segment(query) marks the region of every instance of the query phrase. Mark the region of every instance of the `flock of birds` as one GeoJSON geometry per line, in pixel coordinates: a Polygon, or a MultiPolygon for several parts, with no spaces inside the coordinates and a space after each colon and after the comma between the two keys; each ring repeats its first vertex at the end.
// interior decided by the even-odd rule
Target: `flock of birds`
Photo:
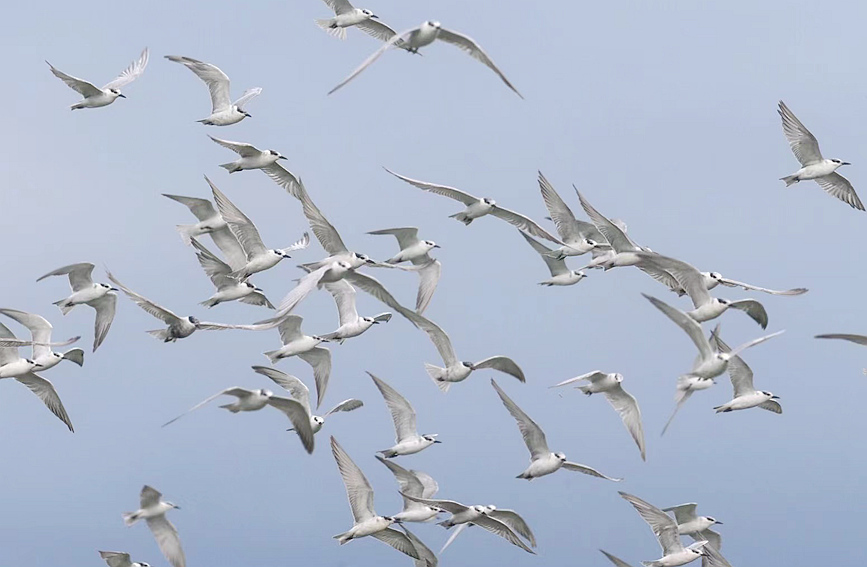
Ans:
{"type": "MultiPolygon", "coordinates": [[[[93,353],[104,343],[115,315],[118,292],[165,325],[147,332],[161,341],[173,342],[205,330],[278,330],[281,346],[264,353],[272,364],[295,355],[310,365],[315,386],[315,405],[305,382],[268,365],[251,367],[286,392],[280,396],[267,389],[230,387],[212,395],[166,425],[222,396],[235,400],[220,407],[234,413],[274,408],[285,414],[307,453],[314,452],[315,438],[329,416],[362,407],[360,399],[346,399],[321,415],[314,415],[326,398],[332,365],[331,352],[324,344],[340,344],[392,319],[393,312],[361,317],[356,309],[356,288],[366,292],[425,332],[442,358],[442,366],[424,364],[429,377],[443,393],[478,370],[493,369],[525,383],[522,368],[507,356],[491,356],[477,362],[461,361],[447,333],[424,314],[434,295],[443,265],[431,255],[439,247],[434,241],[420,238],[416,227],[387,228],[367,233],[394,236],[399,250],[388,260],[378,261],[350,249],[311,198],[300,178],[279,163],[286,158],[275,150],[261,150],[252,145],[211,137],[215,143],[238,154],[238,160],[220,165],[230,173],[259,169],[298,201],[313,233],[329,256],[300,266],[306,273],[276,307],[250,279],[310,245],[308,232],[286,248],[267,248],[253,222],[206,176],[213,201],[199,197],[164,195],[188,208],[198,222],[176,227],[185,243],[193,247],[200,265],[215,287],[214,294],[200,304],[208,308],[233,300],[274,310],[271,316],[256,323],[241,325],[205,322],[193,316],[182,316],[129,288],[108,272],[110,284],[93,282],[93,263],[70,264],[39,277],[67,276],[72,294],[53,303],[65,314],[82,304],[95,309],[93,353]],[[339,318],[334,332],[309,336],[302,331],[303,318],[294,312],[308,295],[321,288],[333,295],[339,318]],[[415,308],[405,307],[375,278],[361,268],[395,269],[415,273],[419,279],[415,308]],[[222,259],[200,242],[207,235],[221,252],[222,259]]],[[[687,334],[699,355],[675,385],[675,413],[695,392],[713,387],[716,378],[728,372],[733,388],[733,399],[713,409],[724,413],[755,408],[783,413],[776,394],[755,388],[752,372],[740,355],[746,350],[781,334],[779,330],[731,348],[721,339],[719,323],[707,336],[701,325],[732,309],[744,312],[764,330],[770,322],[765,306],[755,299],[728,300],[710,295],[720,285],[787,297],[807,293],[806,289],[773,290],[729,279],[636,244],[623,222],[603,215],[576,189],[577,200],[590,222],[579,219],[540,171],[537,183],[557,235],[523,214],[500,206],[496,201],[444,185],[421,181],[386,170],[392,176],[421,190],[455,200],[465,208],[450,216],[466,225],[488,215],[514,225],[545,264],[550,274],[540,285],[567,286],[579,283],[589,271],[635,266],[679,296],[688,295],[693,307],[684,311],[648,294],[647,300],[687,334]],[[590,253],[591,260],[579,270],[569,269],[566,259],[590,253]]],[[[368,372],[393,418],[397,442],[375,457],[393,473],[404,501],[403,510],[389,517],[375,513],[372,488],[361,470],[332,436],[329,444],[346,489],[354,521],[351,528],[335,537],[341,544],[370,535],[412,558],[417,567],[435,567],[439,558],[406,527],[407,522],[430,522],[448,513],[441,527],[456,527],[443,550],[467,527],[477,525],[531,554],[537,539],[519,513],[491,505],[470,505],[434,498],[439,486],[427,473],[406,469],[391,460],[423,451],[439,442],[435,433],[418,434],[414,407],[394,387],[368,372]]],[[[84,351],[78,348],[59,353],[51,349],[74,343],[79,337],[52,343],[52,325],[43,317],[13,309],[0,309],[0,313],[30,330],[30,340],[20,339],[0,323],[0,378],[14,378],[29,388],[72,432],[73,424],[51,382],[38,375],[65,360],[83,366],[84,351]],[[18,348],[32,346],[32,357],[21,358],[18,348]]],[[[633,495],[621,492],[658,537],[663,556],[643,563],[647,567],[677,567],[701,558],[705,567],[729,566],[720,553],[721,537],[710,527],[723,522],[697,514],[695,502],[661,509],[633,495]],[[680,536],[689,535],[694,542],[685,547],[680,536]]],[[[344,86],[392,47],[413,53],[438,39],[455,45],[493,70],[508,87],[519,93],[475,40],[429,21],[399,35],[369,10],[355,8],[346,0],[324,0],[336,15],[315,23],[341,40],[354,27],[384,42],[381,47],[331,92],[344,86]]],[[[781,100],[778,110],[786,138],[802,168],[782,179],[787,185],[813,179],[827,192],[860,211],[865,209],[850,183],[835,171],[848,162],[823,158],[815,138],[781,100]]],[[[516,423],[530,454],[530,464],[516,478],[532,480],[564,469],[615,482],[620,481],[550,450],[544,430],[492,379],[492,387],[516,423]]],[[[168,55],[165,59],[185,66],[208,86],[212,105],[211,114],[198,122],[213,126],[231,126],[251,116],[245,108],[263,89],[253,87],[232,102],[229,77],[214,65],[188,57],[168,55]]],[[[602,394],[617,412],[645,460],[645,438],[638,401],[624,389],[623,375],[595,370],[551,387],[576,384],[585,395],[602,394]]],[[[165,515],[177,507],[148,485],[140,494],[140,509],[122,516],[127,526],[144,519],[172,567],[186,567],[178,532],[165,515]]],[[[147,48],[135,62],[102,88],[49,66],[52,73],[83,97],[72,109],[99,108],[126,96],[119,90],[141,76],[149,63],[147,48]]],[[[125,553],[100,551],[109,567],[145,567],[125,553]]],[[[818,338],[840,338],[867,345],[867,336],[831,333],[818,338]]],[[[622,560],[602,550],[614,565],[627,566],[622,560]]]]}

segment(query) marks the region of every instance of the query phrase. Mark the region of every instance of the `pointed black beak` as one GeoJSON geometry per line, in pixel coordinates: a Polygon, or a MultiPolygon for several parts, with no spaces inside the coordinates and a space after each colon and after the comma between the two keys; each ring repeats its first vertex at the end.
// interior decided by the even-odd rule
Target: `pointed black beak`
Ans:
{"type": "Polygon", "coordinates": [[[435,248],[441,248],[441,246],[437,244],[436,244],[432,247],[435,248]]]}
{"type": "Polygon", "coordinates": [[[772,394],[771,399],[780,399],[780,397],[775,395],[773,395],[772,394]]]}
{"type": "Polygon", "coordinates": [[[373,13],[370,17],[370,18],[379,19],[379,16],[374,14],[373,13]]]}
{"type": "Polygon", "coordinates": [[[123,98],[128,98],[123,94],[119,94],[118,97],[123,98]]]}
{"type": "Polygon", "coordinates": [[[289,158],[285,158],[287,157],[281,155],[276,159],[281,160],[286,160],[289,158]]]}
{"type": "Polygon", "coordinates": [[[115,288],[113,287],[108,290],[110,291],[114,291],[116,292],[121,291],[117,288],[115,288]]]}
{"type": "Polygon", "coordinates": [[[433,443],[436,444],[442,443],[442,441],[436,440],[434,440],[433,443]]]}
{"type": "Polygon", "coordinates": [[[842,162],[841,166],[842,165],[853,165],[849,162],[842,162]]]}
{"type": "Polygon", "coordinates": [[[265,292],[261,289],[257,287],[254,287],[254,291],[262,293],[264,293],[265,292]]]}
{"type": "Polygon", "coordinates": [[[251,117],[253,116],[249,113],[245,111],[242,111],[243,114],[247,117],[251,117]]]}

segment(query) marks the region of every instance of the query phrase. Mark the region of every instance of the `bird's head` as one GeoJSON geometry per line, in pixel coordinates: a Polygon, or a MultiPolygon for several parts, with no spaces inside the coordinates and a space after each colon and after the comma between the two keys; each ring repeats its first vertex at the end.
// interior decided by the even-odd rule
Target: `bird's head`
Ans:
{"type": "Polygon", "coordinates": [[[730,305],[731,302],[730,301],[726,299],[718,298],[717,300],[719,304],[726,306],[730,305]]]}
{"type": "Polygon", "coordinates": [[[345,261],[338,261],[335,265],[344,270],[350,270],[352,269],[352,265],[345,261]]]}
{"type": "Polygon", "coordinates": [[[378,16],[374,14],[371,10],[367,9],[363,9],[362,8],[361,13],[368,18],[378,19],[378,16]]]}
{"type": "Polygon", "coordinates": [[[851,165],[851,163],[847,162],[837,159],[831,159],[830,161],[832,162],[838,167],[845,165],[851,165]]]}
{"type": "Polygon", "coordinates": [[[482,201],[485,204],[489,206],[495,206],[496,203],[495,200],[494,200],[490,198],[483,198],[482,201]]]}
{"type": "Polygon", "coordinates": [[[259,395],[266,398],[270,398],[273,396],[273,392],[269,390],[265,389],[261,389],[259,390],[258,391],[259,395]]]}
{"type": "Polygon", "coordinates": [[[710,516],[708,516],[704,517],[704,519],[712,524],[718,524],[722,525],[723,523],[710,516]]]}
{"type": "Polygon", "coordinates": [[[317,416],[313,416],[311,419],[312,422],[317,425],[321,427],[324,423],[325,421],[323,417],[317,416]]]}
{"type": "Polygon", "coordinates": [[[237,108],[237,111],[241,114],[246,117],[252,117],[252,115],[248,112],[241,108],[237,108]]]}
{"type": "Polygon", "coordinates": [[[718,272],[709,272],[708,275],[712,280],[718,281],[722,279],[722,275],[718,272]]]}
{"type": "Polygon", "coordinates": [[[269,155],[275,156],[277,160],[281,160],[280,159],[284,160],[288,159],[284,156],[283,156],[278,152],[274,150],[268,150],[269,155]]]}
{"type": "Polygon", "coordinates": [[[466,361],[463,361],[461,364],[465,367],[471,370],[473,370],[476,368],[475,367],[474,363],[466,361]]]}
{"type": "Polygon", "coordinates": [[[200,322],[197,318],[193,316],[190,316],[187,318],[190,323],[197,326],[200,322]]]}
{"type": "Polygon", "coordinates": [[[169,506],[172,509],[180,509],[180,507],[173,503],[169,502],[165,502],[165,505],[169,506]]]}
{"type": "Polygon", "coordinates": [[[439,29],[442,27],[441,26],[440,22],[436,21],[429,21],[425,22],[426,27],[427,26],[435,29],[439,29]]]}
{"type": "Polygon", "coordinates": [[[441,248],[439,245],[434,242],[429,240],[425,240],[424,242],[423,240],[423,244],[430,249],[437,248],[441,248]]]}
{"type": "Polygon", "coordinates": [[[288,259],[292,257],[288,254],[282,251],[283,250],[281,250],[275,249],[270,251],[275,255],[280,257],[281,258],[288,259]]]}
{"type": "Polygon", "coordinates": [[[426,434],[422,436],[425,440],[431,443],[442,443],[442,442],[436,439],[437,435],[438,434],[426,434]]]}
{"type": "Polygon", "coordinates": [[[122,94],[120,90],[115,88],[113,88],[109,89],[110,94],[111,92],[117,99],[117,97],[124,98],[128,98],[123,94],[122,94]]]}
{"type": "Polygon", "coordinates": [[[622,383],[623,379],[623,375],[619,373],[615,373],[613,376],[614,381],[619,384],[620,383],[622,383]]]}
{"type": "Polygon", "coordinates": [[[587,277],[587,274],[583,271],[578,270],[574,270],[573,269],[572,274],[576,277],[582,278],[587,277]]]}
{"type": "Polygon", "coordinates": [[[565,463],[567,459],[565,454],[560,452],[556,453],[554,453],[554,457],[560,461],[564,463],[565,463]]]}
{"type": "Polygon", "coordinates": [[[780,399],[779,396],[774,395],[772,392],[766,391],[762,391],[761,393],[768,397],[770,399],[780,399]]]}

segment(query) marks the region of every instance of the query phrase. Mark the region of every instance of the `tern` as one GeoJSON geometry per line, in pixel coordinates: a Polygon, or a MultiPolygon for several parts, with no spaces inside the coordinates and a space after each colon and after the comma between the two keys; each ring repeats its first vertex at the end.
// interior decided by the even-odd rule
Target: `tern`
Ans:
{"type": "Polygon", "coordinates": [[[343,533],[333,536],[342,545],[352,540],[367,536],[371,536],[389,545],[399,551],[415,559],[419,559],[419,554],[415,547],[406,535],[389,527],[395,522],[395,518],[378,516],[373,507],[374,498],[373,489],[360,469],[332,436],[331,441],[332,452],[344,483],[354,520],[354,524],[351,529],[343,533]]]}
{"type": "Polygon", "coordinates": [[[331,370],[331,354],[329,350],[318,345],[324,341],[322,337],[305,335],[300,331],[303,318],[297,315],[289,315],[284,317],[277,327],[283,347],[273,351],[268,351],[264,353],[273,364],[282,359],[297,356],[303,360],[312,367],[317,391],[317,409],[321,404],[327,388],[331,370]]]}
{"type": "Polygon", "coordinates": [[[269,269],[285,258],[291,258],[289,252],[306,248],[311,240],[306,232],[301,239],[286,248],[280,249],[266,249],[257,229],[250,219],[216,187],[212,185],[212,192],[219,211],[232,233],[237,239],[245,253],[247,261],[244,267],[229,273],[229,277],[245,280],[253,274],[269,269]]]}
{"type": "Polygon", "coordinates": [[[230,81],[228,76],[215,65],[207,63],[189,57],[166,55],[166,59],[184,65],[206,84],[209,90],[212,104],[212,113],[207,118],[197,121],[206,125],[225,126],[238,123],[251,115],[243,109],[245,104],[260,94],[262,89],[258,87],[249,89],[236,101],[232,102],[230,98],[230,81]]]}
{"type": "Polygon", "coordinates": [[[607,477],[590,467],[568,461],[564,453],[554,453],[549,450],[544,432],[525,412],[518,407],[492,379],[491,383],[505,406],[517,423],[525,444],[530,452],[530,466],[516,478],[530,480],[553,473],[561,468],[617,482],[623,479],[607,477]]]}
{"type": "Polygon", "coordinates": [[[145,485],[142,489],[140,497],[140,509],[135,512],[122,514],[125,525],[130,526],[142,519],[146,521],[161,551],[172,567],[185,567],[186,563],[184,554],[176,528],[165,516],[168,511],[180,508],[171,502],[162,501],[162,493],[149,486],[145,485]]]}
{"type": "Polygon", "coordinates": [[[99,551],[100,557],[105,560],[107,565],[110,567],[150,567],[149,563],[139,562],[132,562],[129,553],[104,551],[103,551],[99,551]]]}
{"type": "MultiPolygon", "coordinates": [[[[190,245],[191,238],[206,234],[210,234],[216,240],[215,233],[219,231],[225,231],[230,237],[234,239],[221,215],[210,201],[206,199],[168,194],[162,195],[186,206],[199,222],[195,224],[177,225],[176,228],[185,244],[190,245]]],[[[209,179],[205,176],[208,183],[212,185],[209,179]]]]}
{"type": "Polygon", "coordinates": [[[416,312],[422,314],[429,304],[438,283],[440,277],[442,266],[440,262],[428,254],[435,248],[441,248],[435,242],[428,240],[419,240],[418,235],[418,229],[414,227],[384,229],[370,232],[367,232],[371,235],[391,235],[395,236],[400,247],[400,252],[385,262],[389,264],[397,264],[408,261],[414,264],[412,270],[417,272],[420,279],[416,302],[416,312]]]}
{"type": "Polygon", "coordinates": [[[449,216],[469,226],[474,220],[487,215],[491,215],[500,218],[533,236],[548,240],[562,246],[563,242],[556,238],[534,221],[519,213],[498,206],[494,200],[488,197],[480,198],[452,187],[434,184],[412,179],[398,174],[386,168],[387,172],[411,185],[426,191],[453,199],[466,205],[466,209],[462,212],[457,213],[449,216]]]}
{"type": "Polygon", "coordinates": [[[246,170],[260,169],[276,183],[297,198],[296,192],[300,184],[298,177],[278,163],[278,160],[285,160],[289,159],[274,150],[261,150],[248,143],[229,141],[209,136],[214,142],[236,153],[240,156],[239,160],[219,165],[230,173],[246,170]]]}
{"type": "Polygon", "coordinates": [[[191,238],[191,243],[197,251],[197,257],[201,266],[216,288],[216,293],[206,300],[199,304],[210,308],[222,303],[238,300],[243,303],[275,309],[274,307],[264,294],[262,290],[247,280],[243,282],[229,276],[233,271],[231,267],[216,256],[196,240],[191,238]]]}
{"type": "Polygon", "coordinates": [[[433,498],[439,489],[436,481],[426,473],[414,470],[410,471],[381,456],[376,455],[377,459],[391,471],[399,485],[399,489],[404,498],[403,511],[393,516],[396,523],[409,522],[427,522],[435,519],[440,512],[438,508],[426,505],[408,498],[408,496],[427,499],[433,498]]]}
{"type": "Polygon", "coordinates": [[[67,360],[83,367],[84,357],[84,351],[79,348],[72,349],[64,353],[53,352],[51,348],[51,334],[53,327],[47,320],[40,316],[13,309],[0,309],[0,313],[9,317],[28,328],[31,333],[33,343],[32,352],[32,358],[39,368],[43,371],[55,366],[63,360],[67,360]]]}
{"type": "Polygon", "coordinates": [[[786,290],[775,290],[752,285],[723,277],[719,272],[701,272],[704,282],[705,287],[709,291],[719,285],[727,287],[739,287],[748,291],[757,291],[773,295],[790,296],[802,295],[809,290],[805,288],[794,288],[786,290]]]}
{"type": "MultiPolygon", "coordinates": [[[[769,391],[757,391],[753,384],[753,372],[749,367],[738,355],[730,357],[727,367],[731,380],[733,389],[733,399],[725,404],[714,408],[717,413],[734,411],[758,407],[778,414],[782,414],[782,408],[776,400],[780,398],[769,391]]],[[[716,350],[725,353],[731,353],[730,347],[715,333],[712,337],[716,350]]]]}
{"type": "Polygon", "coordinates": [[[396,444],[392,447],[378,452],[387,459],[402,455],[408,455],[417,453],[433,445],[442,442],[436,439],[437,434],[429,434],[419,435],[416,426],[416,413],[410,403],[392,387],[371,373],[367,372],[382,395],[392,417],[396,433],[396,444]]]}
{"type": "Polygon", "coordinates": [[[253,366],[252,369],[256,372],[267,377],[287,391],[293,399],[299,402],[305,409],[313,434],[318,433],[324,425],[326,418],[335,413],[352,411],[363,406],[363,401],[356,399],[347,399],[334,406],[331,410],[321,416],[313,415],[309,401],[309,388],[299,379],[274,368],[261,366],[253,366]]]}
{"type": "MultiPolygon", "coordinates": [[[[536,548],[536,542],[535,537],[527,524],[521,516],[512,510],[504,509],[500,509],[493,505],[487,505],[483,507],[484,509],[484,516],[495,519],[503,523],[514,532],[520,535],[528,541],[532,547],[536,548]]],[[[471,523],[463,523],[458,526],[440,550],[440,555],[444,552],[464,530],[474,524],[471,523]]]]}
{"type": "Polygon", "coordinates": [[[120,290],[103,283],[94,283],[92,279],[93,263],[80,263],[61,267],[40,277],[36,281],[40,281],[50,276],[67,275],[73,294],[66,298],[53,303],[60,308],[63,315],[67,314],[71,309],[80,304],[87,304],[96,310],[93,352],[101,345],[107,335],[115,315],[117,296],[115,292],[120,290]]]}
{"type": "MultiPolygon", "coordinates": [[[[336,17],[325,19],[316,19],[315,23],[329,34],[342,40],[346,39],[347,28],[355,27],[375,38],[385,42],[389,41],[397,34],[392,28],[379,21],[379,17],[370,10],[356,8],[347,0],[323,0],[334,12],[336,17]]],[[[402,47],[406,44],[398,39],[395,43],[397,47],[402,47]]]]}
{"type": "Polygon", "coordinates": [[[618,412],[624,425],[639,448],[642,460],[646,460],[644,434],[640,409],[634,397],[622,388],[623,375],[618,373],[604,373],[596,370],[586,374],[560,382],[552,387],[558,387],[586,380],[589,384],[577,387],[587,396],[597,393],[603,394],[612,407],[618,412]]]}
{"type": "Polygon", "coordinates": [[[710,516],[697,516],[696,511],[697,503],[688,503],[662,509],[665,512],[674,512],[675,518],[679,535],[689,535],[693,540],[698,541],[704,540],[708,542],[705,551],[710,547],[719,550],[721,547],[721,538],[720,534],[710,529],[714,525],[721,525],[723,523],[710,516]]]}
{"type": "Polygon", "coordinates": [[[827,159],[822,157],[817,139],[800,121],[783,102],[779,101],[778,112],[781,118],[784,134],[795,156],[802,165],[801,169],[791,175],[781,178],[785,183],[787,187],[800,181],[807,180],[814,180],[825,192],[858,210],[865,211],[864,207],[850,182],[836,171],[840,166],[852,164],[838,159],[827,159]]]}
{"type": "Polygon", "coordinates": [[[358,75],[374,62],[387,50],[393,46],[398,46],[412,53],[417,53],[420,48],[428,45],[438,39],[454,45],[495,72],[506,85],[522,99],[524,98],[509,81],[475,40],[462,34],[442,28],[440,23],[436,21],[426,21],[417,27],[395,35],[369,57],[344,80],[327,93],[330,95],[345,85],[358,75]]]}
{"type": "Polygon", "coordinates": [[[555,251],[548,248],[537,241],[519,229],[519,232],[530,245],[541,257],[547,266],[551,275],[550,279],[539,282],[539,285],[548,286],[567,286],[576,284],[586,277],[585,272],[581,271],[569,270],[563,258],[558,259],[555,251]]]}
{"type": "MultiPolygon", "coordinates": [[[[612,249],[594,224],[576,219],[573,213],[543,174],[539,170],[538,181],[543,199],[550,215],[550,219],[555,224],[558,234],[564,245],[548,254],[552,257],[561,260],[568,256],[579,256],[598,248],[603,250],[612,249]]],[[[620,221],[611,221],[616,224],[620,221]]]]}
{"type": "Polygon", "coordinates": [[[618,492],[622,497],[633,505],[639,514],[650,527],[657,538],[662,549],[663,557],[654,561],[643,561],[642,565],[646,567],[677,567],[691,562],[703,556],[702,548],[709,542],[705,541],[698,541],[685,548],[682,544],[679,536],[676,522],[664,512],[658,508],[635,496],[622,492],[618,492]]]}
{"type": "Polygon", "coordinates": [[[149,56],[148,48],[145,48],[138,59],[131,63],[120,75],[100,89],[90,82],[65,74],[46,61],[50,68],[51,72],[84,98],[71,106],[71,110],[102,107],[111,104],[118,98],[127,98],[119,89],[134,81],[143,74],[148,62],[149,56]]]}
{"type": "MultiPolygon", "coordinates": [[[[14,378],[25,386],[38,397],[52,413],[65,423],[70,431],[74,432],[72,423],[52,383],[32,372],[42,368],[35,360],[21,358],[18,353],[18,347],[0,347],[0,378],[14,378]]],[[[0,322],[0,339],[15,339],[14,334],[4,325],[0,322]]]]}
{"type": "Polygon", "coordinates": [[[338,310],[340,326],[334,332],[322,335],[324,339],[342,344],[346,339],[359,336],[376,324],[390,321],[392,314],[387,312],[370,317],[359,317],[356,306],[356,292],[352,285],[345,281],[339,281],[323,284],[335,300],[338,310]]]}

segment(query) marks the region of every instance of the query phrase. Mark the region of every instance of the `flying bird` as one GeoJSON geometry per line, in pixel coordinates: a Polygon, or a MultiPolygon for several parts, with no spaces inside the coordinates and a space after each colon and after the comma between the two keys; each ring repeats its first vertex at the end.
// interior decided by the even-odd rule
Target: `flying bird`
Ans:
{"type": "Polygon", "coordinates": [[[554,453],[549,450],[544,432],[522,409],[518,407],[492,379],[491,383],[506,408],[517,423],[525,444],[530,452],[530,466],[516,478],[530,480],[553,473],[561,468],[617,482],[623,479],[607,477],[590,467],[568,461],[564,453],[554,453]]]}
{"type": "Polygon", "coordinates": [[[408,498],[408,496],[428,499],[432,498],[438,492],[438,484],[434,479],[424,472],[407,470],[394,462],[376,454],[377,459],[391,471],[399,485],[399,489],[404,498],[403,511],[393,516],[396,523],[409,522],[427,522],[435,519],[440,512],[438,508],[426,505],[408,498]]]}
{"type": "Polygon", "coordinates": [[[90,82],[66,74],[56,68],[46,61],[52,73],[84,98],[71,106],[71,110],[102,107],[111,104],[118,98],[127,98],[119,89],[134,81],[143,74],[148,62],[149,56],[148,48],[145,48],[138,59],[131,63],[120,75],[100,89],[90,82]]]}
{"type": "Polygon", "coordinates": [[[197,251],[197,258],[201,266],[216,288],[216,293],[206,300],[199,304],[210,308],[222,303],[238,300],[243,303],[275,309],[261,289],[257,287],[248,280],[242,281],[230,276],[233,271],[231,267],[224,262],[193,238],[190,242],[197,251]]]}
{"type": "Polygon", "coordinates": [[[131,559],[130,554],[121,552],[99,551],[100,557],[105,560],[107,565],[110,567],[150,567],[149,563],[139,562],[132,562],[131,559]]]}
{"type": "Polygon", "coordinates": [[[572,270],[568,269],[563,258],[558,259],[555,251],[546,247],[522,231],[518,230],[520,234],[541,257],[545,263],[551,275],[550,279],[539,282],[539,285],[550,287],[553,286],[567,286],[576,284],[586,277],[585,272],[572,270]]]}
{"type": "Polygon", "coordinates": [[[236,101],[232,102],[230,98],[230,81],[228,76],[215,65],[207,63],[189,57],[166,55],[166,59],[184,65],[206,84],[209,90],[212,104],[212,113],[207,118],[197,121],[206,125],[225,126],[235,124],[250,116],[244,109],[245,104],[260,94],[262,89],[258,87],[249,89],[236,101]]]}
{"type": "MultiPolygon", "coordinates": [[[[324,19],[316,19],[315,23],[329,34],[342,40],[346,40],[346,30],[350,27],[355,27],[367,34],[379,40],[386,42],[390,41],[397,34],[392,28],[379,21],[379,17],[368,9],[355,8],[348,0],[323,0],[334,12],[336,17],[324,19]]],[[[406,43],[398,39],[394,44],[398,47],[403,47],[406,43]]]]}
{"type": "MultiPolygon", "coordinates": [[[[539,170],[538,181],[543,199],[550,216],[550,220],[554,223],[563,246],[550,252],[551,257],[561,260],[568,256],[579,256],[598,248],[611,250],[605,238],[599,231],[594,224],[576,219],[573,213],[543,174],[539,170]]],[[[620,221],[611,221],[616,224],[620,221]]]]}
{"type": "Polygon", "coordinates": [[[418,229],[414,227],[402,227],[367,232],[371,235],[391,235],[395,236],[401,251],[384,263],[395,265],[407,261],[412,263],[414,267],[409,269],[418,273],[420,279],[416,302],[416,312],[422,314],[429,304],[440,278],[442,267],[441,263],[428,254],[435,248],[441,248],[435,242],[428,240],[419,240],[418,235],[418,229]]]}
{"type": "MultiPolygon", "coordinates": [[[[216,232],[224,231],[230,238],[235,239],[229,230],[227,224],[211,202],[206,199],[168,194],[162,195],[186,206],[199,222],[192,224],[175,226],[185,244],[190,245],[191,238],[210,233],[216,244],[216,232]]],[[[207,182],[212,185],[209,179],[205,176],[207,182]]]]}
{"type": "Polygon", "coordinates": [[[646,567],[677,567],[691,562],[703,556],[702,548],[709,542],[705,541],[698,541],[685,548],[681,542],[675,520],[658,508],[635,496],[623,492],[619,492],[622,498],[631,503],[645,522],[650,526],[662,549],[663,557],[657,560],[641,562],[646,567]]]}
{"type": "Polygon", "coordinates": [[[339,328],[333,332],[321,336],[325,339],[342,344],[346,339],[356,337],[364,333],[374,325],[389,321],[392,317],[392,313],[386,312],[370,317],[359,317],[356,306],[356,291],[347,281],[339,280],[340,281],[322,284],[335,300],[339,316],[339,328]]]}
{"type": "Polygon", "coordinates": [[[822,157],[817,139],[790,110],[783,101],[779,101],[778,112],[781,118],[784,134],[795,156],[803,167],[791,175],[781,178],[785,183],[787,187],[800,181],[807,180],[814,180],[825,192],[859,210],[864,211],[864,207],[850,182],[836,171],[840,166],[852,164],[838,159],[827,159],[822,157]]]}
{"type": "Polygon", "coordinates": [[[180,508],[171,502],[162,501],[162,493],[146,485],[142,489],[140,497],[140,509],[134,512],[122,514],[125,525],[131,526],[141,519],[145,520],[155,539],[161,551],[172,567],[185,567],[185,557],[176,527],[166,518],[167,511],[180,508]]]}
{"type": "Polygon", "coordinates": [[[437,39],[454,45],[495,72],[506,85],[522,99],[524,98],[509,81],[475,40],[462,34],[442,28],[440,23],[435,21],[426,21],[419,26],[392,37],[340,83],[328,92],[329,95],[341,88],[358,75],[379,58],[385,51],[394,46],[398,46],[412,53],[417,53],[419,49],[432,43],[437,39]]]}
{"type": "Polygon", "coordinates": [[[321,337],[304,335],[301,331],[301,325],[304,319],[297,315],[286,315],[277,327],[283,346],[279,349],[263,353],[273,364],[282,359],[297,356],[310,365],[313,370],[317,393],[317,409],[321,404],[327,388],[331,370],[331,354],[329,350],[318,345],[326,340],[321,337]]]}
{"type": "Polygon", "coordinates": [[[54,302],[65,316],[75,305],[85,304],[94,308],[96,312],[93,349],[94,353],[101,344],[107,335],[115,315],[118,289],[102,283],[94,283],[92,279],[93,263],[79,263],[61,267],[38,278],[37,282],[51,276],[67,275],[73,293],[67,298],[54,302]]]}
{"type": "MultiPolygon", "coordinates": [[[[51,334],[53,327],[47,320],[38,315],[12,309],[0,309],[0,313],[9,317],[28,328],[31,334],[32,342],[32,358],[38,367],[43,371],[55,366],[63,360],[67,360],[83,367],[84,357],[84,351],[78,347],[63,353],[54,352],[51,348],[51,334]]],[[[70,340],[64,342],[71,344],[70,340]]]]}
{"type": "Polygon", "coordinates": [[[274,150],[260,150],[250,144],[225,140],[209,136],[214,142],[236,153],[240,156],[239,160],[219,165],[230,173],[246,170],[261,169],[266,175],[292,195],[297,197],[297,192],[300,182],[298,177],[278,163],[278,160],[285,160],[289,159],[274,150]]]}
{"type": "MultiPolygon", "coordinates": [[[[533,548],[537,546],[535,537],[531,530],[523,518],[513,510],[501,509],[493,505],[485,505],[483,514],[487,517],[495,519],[506,525],[508,528],[528,541],[533,548]]],[[[456,529],[445,543],[441,549],[440,554],[444,552],[465,529],[473,525],[472,523],[461,523],[456,529]]]]}
{"type": "Polygon", "coordinates": [[[392,417],[396,433],[396,444],[392,447],[378,452],[385,458],[392,458],[402,455],[408,455],[417,453],[441,441],[436,440],[437,434],[430,434],[418,435],[416,421],[416,412],[409,402],[392,387],[371,373],[367,372],[382,395],[392,417]]]}
{"type": "Polygon", "coordinates": [[[689,535],[693,540],[698,541],[704,540],[708,542],[705,551],[710,547],[719,550],[721,547],[721,538],[720,534],[710,529],[714,525],[721,525],[723,523],[710,516],[698,516],[696,513],[697,503],[687,503],[676,506],[662,509],[665,512],[674,512],[677,527],[679,535],[689,535]]]}
{"type": "Polygon", "coordinates": [[[790,296],[802,295],[809,290],[805,288],[794,288],[786,290],[774,290],[748,284],[723,277],[719,272],[701,272],[704,280],[705,286],[709,291],[718,285],[722,285],[728,287],[739,287],[748,291],[757,291],[773,295],[790,296]]]}
{"type": "MultiPolygon", "coordinates": [[[[727,366],[727,370],[730,376],[733,388],[733,399],[725,404],[714,408],[717,413],[734,411],[758,407],[778,414],[782,414],[782,408],[776,400],[780,398],[769,391],[757,391],[753,384],[753,372],[749,367],[739,356],[735,355],[730,358],[727,366]]],[[[731,352],[730,348],[717,334],[713,333],[712,340],[717,351],[727,353],[731,352]]]]}

